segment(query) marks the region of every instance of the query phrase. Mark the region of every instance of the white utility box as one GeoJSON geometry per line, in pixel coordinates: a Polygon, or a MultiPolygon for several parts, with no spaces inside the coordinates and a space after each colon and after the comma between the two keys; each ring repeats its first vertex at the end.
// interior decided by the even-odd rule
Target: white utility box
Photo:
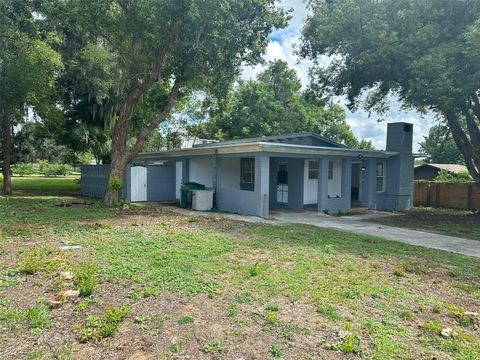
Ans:
{"type": "Polygon", "coordinates": [[[212,209],[213,205],[213,190],[192,190],[192,208],[193,210],[202,211],[209,211],[212,209]]]}

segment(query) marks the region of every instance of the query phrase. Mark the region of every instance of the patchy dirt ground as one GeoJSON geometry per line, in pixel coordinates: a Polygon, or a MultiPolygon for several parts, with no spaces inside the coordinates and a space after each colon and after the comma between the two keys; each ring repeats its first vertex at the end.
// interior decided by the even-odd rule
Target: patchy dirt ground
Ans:
{"type": "Polygon", "coordinates": [[[0,254],[0,358],[140,359],[310,359],[399,358],[480,359],[479,323],[480,297],[480,266],[474,260],[456,255],[414,247],[370,237],[300,225],[275,226],[226,220],[220,216],[212,218],[189,217],[148,208],[128,208],[121,210],[109,210],[82,204],[63,208],[55,206],[58,199],[22,199],[11,201],[0,200],[2,214],[6,220],[2,226],[3,237],[0,254]],[[96,267],[96,284],[92,295],[72,298],[51,309],[43,305],[65,289],[76,289],[78,284],[61,280],[64,271],[74,271],[77,263],[93,263],[96,267]],[[78,334],[90,323],[100,327],[102,317],[111,306],[128,308],[128,314],[108,336],[82,341],[78,334]],[[81,245],[79,250],[60,251],[62,245],[81,245]],[[28,275],[24,270],[36,266],[37,270],[28,275]]]}

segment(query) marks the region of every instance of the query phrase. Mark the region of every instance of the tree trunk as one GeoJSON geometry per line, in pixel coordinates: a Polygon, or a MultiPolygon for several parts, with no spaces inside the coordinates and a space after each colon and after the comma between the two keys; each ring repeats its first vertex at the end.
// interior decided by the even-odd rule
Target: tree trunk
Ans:
{"type": "Polygon", "coordinates": [[[3,134],[3,182],[2,195],[9,195],[12,193],[11,180],[11,167],[12,145],[12,132],[11,113],[5,110],[3,113],[3,122],[2,126],[3,134]]]}
{"type": "Polygon", "coordinates": [[[168,101],[162,113],[150,120],[143,128],[140,132],[133,147],[128,150],[127,143],[131,126],[131,121],[135,107],[138,102],[139,97],[138,92],[132,91],[132,98],[127,97],[119,113],[119,117],[114,127],[112,137],[112,153],[111,166],[107,182],[107,186],[104,198],[104,205],[109,206],[115,205],[119,203],[121,194],[121,189],[118,184],[123,184],[124,176],[127,165],[132,161],[143,148],[145,142],[148,137],[168,116],[172,110],[177,100],[180,84],[180,78],[177,77],[170,92],[168,101]]]}
{"type": "Polygon", "coordinates": [[[468,138],[458,119],[458,115],[448,111],[443,113],[447,121],[453,138],[458,148],[464,157],[466,166],[470,174],[475,182],[480,182],[480,151],[478,151],[478,147],[468,138]]]}

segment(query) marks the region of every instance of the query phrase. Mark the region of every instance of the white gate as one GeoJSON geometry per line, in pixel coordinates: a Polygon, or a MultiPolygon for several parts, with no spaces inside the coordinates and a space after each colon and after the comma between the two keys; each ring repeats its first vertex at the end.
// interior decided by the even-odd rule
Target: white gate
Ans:
{"type": "Polygon", "coordinates": [[[135,166],[137,167],[131,167],[131,185],[130,189],[131,191],[131,202],[140,202],[147,201],[147,167],[135,166]]]}

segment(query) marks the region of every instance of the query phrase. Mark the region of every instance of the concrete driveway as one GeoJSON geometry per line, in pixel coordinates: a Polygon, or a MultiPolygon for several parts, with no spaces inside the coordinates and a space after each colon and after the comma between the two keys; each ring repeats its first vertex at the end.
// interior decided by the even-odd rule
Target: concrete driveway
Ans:
{"type": "MultiPolygon", "coordinates": [[[[229,214],[223,214],[211,212],[200,212],[179,208],[178,206],[154,203],[149,204],[171,211],[186,215],[205,216],[219,216],[235,220],[250,222],[274,224],[277,223],[295,223],[311,225],[323,228],[330,228],[363,234],[376,236],[417,246],[441,250],[480,258],[480,241],[415,230],[405,228],[393,227],[374,223],[375,219],[385,216],[392,216],[391,212],[371,211],[367,211],[361,214],[348,216],[332,216],[308,210],[297,211],[287,210],[276,211],[274,210],[270,212],[271,220],[266,220],[258,217],[229,214]],[[367,218],[370,222],[366,222],[367,218]]],[[[397,214],[397,216],[402,216],[402,214],[397,214]]]]}
{"type": "MultiPolygon", "coordinates": [[[[375,218],[386,216],[392,216],[392,213],[376,211],[369,211],[362,214],[347,216],[331,216],[311,211],[271,211],[271,217],[275,220],[284,223],[297,223],[313,225],[315,226],[350,231],[357,233],[378,236],[389,240],[393,240],[413,245],[442,250],[469,256],[480,257],[480,241],[468,239],[409,229],[389,226],[374,223],[375,218]],[[370,222],[366,222],[367,218],[370,222]]],[[[402,216],[401,213],[396,216],[402,216]]]]}

